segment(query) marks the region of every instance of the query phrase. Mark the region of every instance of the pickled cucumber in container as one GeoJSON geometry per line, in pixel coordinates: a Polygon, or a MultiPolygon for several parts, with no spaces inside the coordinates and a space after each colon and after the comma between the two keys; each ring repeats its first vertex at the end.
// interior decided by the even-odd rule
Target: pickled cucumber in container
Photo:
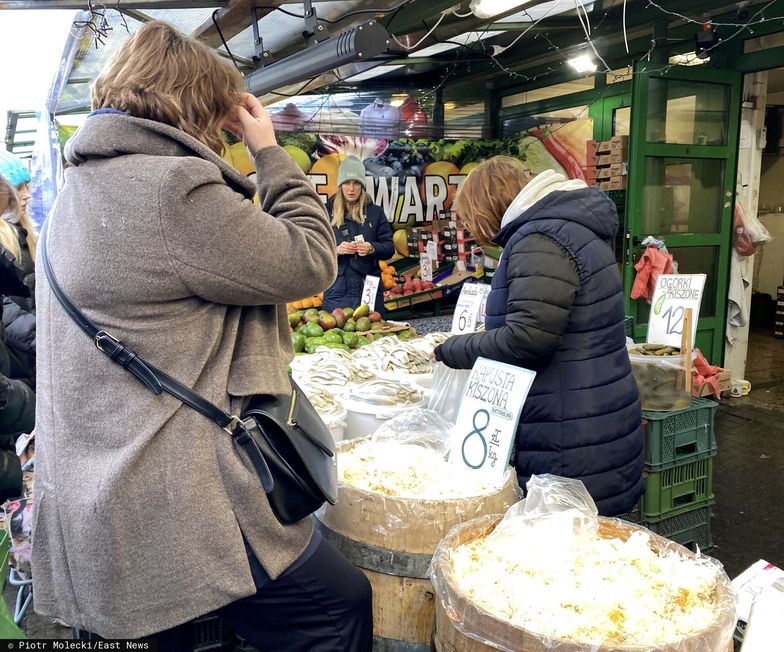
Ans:
{"type": "Polygon", "coordinates": [[[688,408],[691,403],[691,396],[687,380],[686,357],[677,348],[655,344],[634,345],[629,351],[632,370],[638,386],[642,408],[643,410],[666,411],[688,408]]]}

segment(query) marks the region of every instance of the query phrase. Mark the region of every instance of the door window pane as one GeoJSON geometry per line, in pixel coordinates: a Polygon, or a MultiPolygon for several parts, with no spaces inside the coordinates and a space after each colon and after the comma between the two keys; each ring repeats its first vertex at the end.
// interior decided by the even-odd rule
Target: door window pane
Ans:
{"type": "Polygon", "coordinates": [[[621,136],[630,134],[631,107],[624,107],[613,110],[613,136],[621,136]]]}
{"type": "MultiPolygon", "coordinates": [[[[700,318],[710,318],[715,317],[718,271],[719,247],[709,246],[698,246],[694,247],[680,247],[668,248],[678,266],[678,274],[695,274],[702,273],[706,274],[706,281],[700,311],[700,318]]],[[[644,299],[636,300],[636,324],[648,324],[650,312],[650,306],[644,299]]]]}
{"type": "Polygon", "coordinates": [[[650,78],[649,85],[646,131],[646,141],[654,143],[712,145],[722,146],[726,144],[727,134],[727,121],[730,87],[722,84],[655,78],[650,78]]]}
{"type": "Polygon", "coordinates": [[[718,273],[719,247],[713,246],[699,246],[695,247],[680,247],[668,248],[678,266],[678,274],[699,274],[703,273],[707,275],[700,311],[700,316],[706,318],[714,317],[716,304],[718,273]]]}
{"type": "Polygon", "coordinates": [[[675,233],[716,233],[720,232],[723,204],[724,170],[725,161],[719,159],[667,158],[646,157],[646,172],[644,182],[642,214],[642,230],[645,235],[665,235],[675,233]]]}

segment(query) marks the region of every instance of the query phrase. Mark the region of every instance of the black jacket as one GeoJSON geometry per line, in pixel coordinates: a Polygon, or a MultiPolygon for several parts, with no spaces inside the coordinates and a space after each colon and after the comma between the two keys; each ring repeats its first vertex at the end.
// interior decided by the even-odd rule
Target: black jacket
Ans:
{"type": "Polygon", "coordinates": [[[493,239],[504,248],[486,305],[486,332],[453,337],[436,349],[436,357],[452,367],[469,368],[481,356],[532,369],[537,373],[521,416],[516,439],[515,466],[522,486],[534,474],[548,473],[583,480],[602,515],[615,515],[630,511],[643,491],[643,437],[638,393],[625,345],[624,302],[621,280],[609,240],[618,228],[614,204],[596,188],[552,192],[508,223],[493,239]]]}

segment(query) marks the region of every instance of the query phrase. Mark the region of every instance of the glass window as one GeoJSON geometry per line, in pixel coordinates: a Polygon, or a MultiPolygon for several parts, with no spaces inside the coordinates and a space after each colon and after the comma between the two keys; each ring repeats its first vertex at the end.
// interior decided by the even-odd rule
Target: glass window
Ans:
{"type": "Polygon", "coordinates": [[[776,33],[770,34],[746,40],[744,44],[744,52],[747,53],[759,51],[784,45],[784,32],[778,32],[776,33]]]}
{"type": "Polygon", "coordinates": [[[649,91],[646,130],[646,141],[654,143],[712,145],[725,145],[727,136],[727,118],[730,89],[727,85],[657,78],[651,78],[649,82],[649,91]]]}
{"type": "Polygon", "coordinates": [[[644,234],[663,235],[678,233],[716,233],[720,231],[723,205],[724,159],[665,158],[647,157],[643,194],[642,219],[642,230],[644,234]]]}
{"type": "Polygon", "coordinates": [[[613,110],[613,136],[621,136],[630,134],[631,107],[623,107],[613,110]]]}
{"type": "Polygon", "coordinates": [[[593,89],[595,84],[594,77],[589,75],[589,77],[573,80],[523,92],[513,94],[502,97],[501,103],[501,107],[505,108],[553,98],[593,89]]]}
{"type": "Polygon", "coordinates": [[[606,73],[606,84],[612,84],[621,82],[631,80],[633,76],[633,66],[627,66],[625,67],[612,70],[606,73]]]}

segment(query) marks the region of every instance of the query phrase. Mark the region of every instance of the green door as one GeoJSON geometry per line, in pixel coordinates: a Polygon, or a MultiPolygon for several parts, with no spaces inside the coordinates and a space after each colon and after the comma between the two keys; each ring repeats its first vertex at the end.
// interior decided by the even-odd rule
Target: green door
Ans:
{"type": "Polygon", "coordinates": [[[734,71],[711,69],[706,66],[674,66],[664,69],[661,64],[644,63],[637,66],[633,84],[627,212],[624,253],[624,282],[628,313],[636,317],[635,339],[646,336],[650,306],[644,299],[634,301],[629,297],[635,275],[634,265],[642,253],[641,241],[648,235],[663,240],[677,263],[679,273],[705,273],[707,277],[701,308],[696,344],[713,364],[721,364],[723,358],[727,287],[731,245],[740,101],[741,75],[734,71]]]}

